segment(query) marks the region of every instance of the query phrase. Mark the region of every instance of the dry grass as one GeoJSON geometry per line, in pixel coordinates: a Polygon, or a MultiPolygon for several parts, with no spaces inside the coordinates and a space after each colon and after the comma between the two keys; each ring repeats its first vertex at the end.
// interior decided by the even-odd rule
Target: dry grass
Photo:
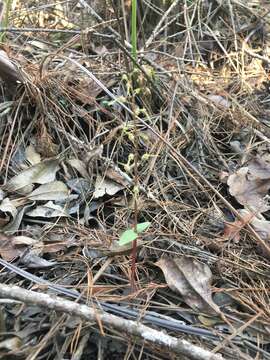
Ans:
{"type": "MultiPolygon", "coordinates": [[[[51,31],[9,31],[5,45],[10,57],[20,64],[27,78],[27,84],[18,90],[9,113],[1,115],[0,169],[2,185],[27,165],[22,153],[32,143],[42,159],[57,157],[61,160],[57,179],[65,181],[83,177],[81,172],[70,166],[69,159],[81,160],[91,186],[81,195],[78,211],[67,217],[42,219],[24,216],[16,233],[39,239],[42,257],[56,262],[55,266],[35,271],[36,275],[52,282],[81,291],[88,299],[117,304],[133,304],[133,309],[141,313],[147,309],[217,333],[223,338],[225,329],[230,333],[251,320],[243,335],[231,339],[221,349],[227,359],[244,358],[268,359],[270,260],[258,248],[258,240],[250,230],[243,226],[238,240],[223,237],[224,226],[236,218],[228,203],[237,210],[241,207],[229,193],[228,188],[220,178],[222,172],[232,173],[254,155],[269,151],[269,18],[264,2],[223,1],[180,1],[175,10],[164,19],[160,32],[152,32],[169,6],[150,1],[140,1],[139,68],[131,84],[126,75],[130,68],[129,47],[111,31],[122,33],[124,39],[129,16],[129,5],[112,7],[110,2],[99,11],[100,22],[90,16],[84,6],[76,7],[76,1],[53,3],[44,1],[18,2],[10,15],[10,27],[51,29],[51,31]],[[154,262],[167,253],[170,257],[188,255],[208,264],[214,275],[213,293],[229,304],[223,306],[224,319],[203,319],[181,301],[181,297],[164,286],[165,280],[154,262]],[[139,249],[136,274],[137,292],[130,293],[130,258],[128,254],[114,253],[111,246],[123,230],[134,222],[134,197],[132,191],[134,176],[134,111],[137,112],[139,182],[142,188],[138,198],[139,221],[150,221],[152,225],[139,249]],[[97,175],[124,182],[125,189],[115,195],[93,199],[97,175]],[[129,94],[131,86],[139,88],[135,104],[129,94]],[[103,83],[107,92],[88,75],[87,70],[103,83]],[[87,34],[76,32],[80,26],[93,29],[87,34]],[[129,108],[129,112],[110,96],[110,92],[129,108]],[[109,252],[115,256],[103,258],[109,252]],[[252,323],[254,316],[260,313],[259,317],[252,323]],[[57,30],[70,30],[64,34],[57,30]]],[[[21,330],[36,328],[31,322],[43,322],[38,335],[23,335],[14,357],[30,359],[54,359],[58,351],[62,357],[74,354],[90,327],[92,344],[98,338],[97,350],[86,350],[82,358],[95,358],[97,351],[105,360],[113,339],[123,340],[124,334],[111,333],[107,346],[98,336],[95,328],[76,320],[70,325],[68,315],[35,314],[31,308],[19,310],[23,319],[16,321],[17,305],[5,305],[11,312],[7,328],[21,330]],[[38,355],[30,357],[34,349],[38,355]]],[[[123,358],[165,359],[169,357],[147,346],[142,348],[130,340],[127,348],[123,347],[123,358]]],[[[30,282],[3,270],[0,280],[29,288],[30,282]]],[[[213,350],[221,341],[174,332],[188,338],[213,350]]],[[[2,102],[10,100],[3,86],[1,94],[2,102]]],[[[21,196],[16,192],[9,195],[12,200],[21,196]]]]}

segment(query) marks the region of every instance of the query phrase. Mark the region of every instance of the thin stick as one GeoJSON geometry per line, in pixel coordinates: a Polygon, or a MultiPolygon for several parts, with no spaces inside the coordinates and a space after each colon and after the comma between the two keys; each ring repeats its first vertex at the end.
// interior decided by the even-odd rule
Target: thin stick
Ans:
{"type": "Polygon", "coordinates": [[[157,25],[153,31],[151,35],[146,42],[145,47],[146,48],[148,48],[156,37],[162,30],[162,28],[161,30],[162,25],[167,18],[168,16],[174,9],[178,4],[181,1],[179,0],[174,0],[171,5],[168,9],[164,14],[157,25]]]}
{"type": "Polygon", "coordinates": [[[261,310],[253,317],[252,318],[237,329],[231,334],[223,340],[220,344],[215,347],[213,351],[216,352],[220,351],[224,346],[240,333],[244,332],[243,331],[263,314],[263,311],[261,310]]]}
{"type": "MultiPolygon", "coordinates": [[[[79,2],[83,7],[89,11],[90,15],[94,17],[99,23],[103,23],[103,20],[89,4],[84,0],[79,0],[79,2]]],[[[107,27],[110,31],[113,34],[118,38],[119,38],[120,40],[121,36],[116,30],[115,31],[112,27],[108,26],[107,27]]],[[[128,41],[125,41],[125,46],[130,49],[131,48],[131,44],[128,43],[128,41]]]]}
{"type": "Polygon", "coordinates": [[[183,356],[186,356],[193,360],[221,360],[224,358],[219,354],[217,355],[212,353],[185,340],[178,339],[160,331],[155,330],[149,327],[132,320],[127,320],[100,310],[98,310],[86,305],[82,305],[59,297],[52,297],[50,295],[23,289],[17,286],[11,286],[3,284],[0,284],[0,297],[18,300],[28,304],[34,304],[45,308],[70,314],[70,315],[77,316],[84,320],[97,323],[97,318],[106,326],[119,331],[123,334],[137,337],[142,341],[150,342],[167,350],[183,356]]]}

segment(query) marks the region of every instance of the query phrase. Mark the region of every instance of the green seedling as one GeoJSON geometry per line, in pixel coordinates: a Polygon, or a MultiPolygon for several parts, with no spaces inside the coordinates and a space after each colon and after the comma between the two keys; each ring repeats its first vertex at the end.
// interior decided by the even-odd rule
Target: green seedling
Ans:
{"type": "Polygon", "coordinates": [[[130,173],[132,170],[134,166],[134,154],[132,153],[130,154],[129,154],[127,163],[124,164],[122,163],[119,164],[123,165],[124,168],[127,173],[130,173]]]}
{"type": "Polygon", "coordinates": [[[150,161],[148,160],[152,157],[156,157],[157,156],[152,154],[146,153],[144,153],[141,158],[142,161],[145,162],[150,161]]]}
{"type": "Polygon", "coordinates": [[[128,229],[121,234],[119,241],[119,245],[122,246],[130,243],[137,239],[139,235],[140,234],[146,230],[151,224],[150,222],[145,222],[141,223],[138,223],[137,226],[130,229],[128,229]]]}
{"type": "Polygon", "coordinates": [[[120,96],[115,99],[110,101],[106,100],[104,100],[102,101],[102,105],[106,107],[111,107],[115,105],[116,103],[118,106],[119,102],[124,103],[128,102],[127,101],[125,97],[124,96],[120,96]]]}

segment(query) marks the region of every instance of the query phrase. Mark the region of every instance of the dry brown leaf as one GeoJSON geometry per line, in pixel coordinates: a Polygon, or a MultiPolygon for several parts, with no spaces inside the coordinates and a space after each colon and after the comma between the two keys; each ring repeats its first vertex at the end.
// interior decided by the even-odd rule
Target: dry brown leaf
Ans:
{"type": "Polygon", "coordinates": [[[22,340],[18,337],[15,336],[11,338],[8,338],[0,342],[0,348],[1,350],[10,351],[15,351],[19,350],[22,345],[22,340]]]}
{"type": "Polygon", "coordinates": [[[29,237],[23,236],[8,236],[2,233],[1,235],[0,233],[0,253],[2,258],[7,261],[10,261],[22,255],[29,246],[31,246],[37,242],[37,240],[35,240],[29,237]]]}
{"type": "Polygon", "coordinates": [[[20,262],[29,268],[38,268],[42,269],[43,268],[47,268],[53,266],[57,264],[57,262],[49,261],[39,256],[40,250],[41,249],[33,249],[29,251],[23,253],[20,259],[20,262]]]}
{"type": "Polygon", "coordinates": [[[108,195],[114,195],[125,187],[109,179],[101,177],[99,174],[96,179],[95,186],[95,190],[93,196],[95,199],[99,198],[107,194],[108,195]]]}
{"type": "Polygon", "coordinates": [[[39,153],[36,151],[35,147],[31,144],[25,149],[25,153],[26,159],[32,164],[30,165],[34,165],[40,162],[41,161],[41,157],[39,153]]]}
{"type": "Polygon", "coordinates": [[[219,95],[211,94],[206,96],[209,97],[207,98],[213,102],[213,103],[217,105],[225,108],[229,108],[231,105],[230,101],[223,97],[219,95]]]}
{"type": "Polygon", "coordinates": [[[10,60],[7,54],[4,50],[0,50],[0,76],[5,82],[8,86],[10,86],[15,83],[19,82],[23,82],[23,78],[21,73],[20,73],[18,68],[15,64],[15,63],[10,60]]]}
{"type": "Polygon", "coordinates": [[[172,290],[181,294],[185,302],[192,308],[197,311],[207,314],[218,314],[220,311],[218,306],[213,302],[210,285],[212,277],[211,269],[205,264],[199,262],[191,258],[184,256],[176,259],[162,258],[156,264],[162,270],[168,285],[172,290]]]}
{"type": "Polygon", "coordinates": [[[48,200],[64,200],[68,198],[69,196],[69,192],[68,188],[64,182],[60,181],[53,181],[45,184],[41,185],[33,191],[27,196],[28,198],[29,199],[34,201],[43,200],[47,201],[48,200]]]}
{"type": "Polygon", "coordinates": [[[109,167],[107,170],[106,168],[105,177],[125,187],[129,186],[132,182],[132,179],[131,179],[124,173],[119,169],[115,167],[116,168],[109,167]]]}
{"type": "Polygon", "coordinates": [[[225,240],[233,240],[237,243],[240,239],[240,232],[246,224],[251,223],[251,220],[253,216],[251,213],[247,212],[248,213],[243,213],[242,220],[236,220],[233,222],[226,222],[225,224],[223,233],[222,238],[225,240]]]}
{"type": "Polygon", "coordinates": [[[239,233],[243,226],[243,222],[239,220],[237,220],[231,223],[225,223],[224,230],[222,237],[222,238],[224,241],[228,240],[232,240],[236,242],[237,244],[240,240],[240,233],[239,233]]]}
{"type": "Polygon", "coordinates": [[[270,223],[269,221],[265,219],[263,215],[259,214],[257,216],[253,214],[247,210],[243,209],[239,210],[240,214],[244,217],[249,217],[250,219],[249,223],[263,240],[270,240],[270,223]]]}
{"type": "Polygon", "coordinates": [[[35,147],[37,152],[41,155],[42,158],[48,158],[57,156],[58,152],[59,145],[55,144],[53,140],[52,136],[49,132],[45,123],[43,119],[42,118],[38,121],[37,128],[36,143],[35,147]]]}
{"type": "Polygon", "coordinates": [[[89,175],[85,164],[84,162],[78,159],[74,158],[69,160],[68,161],[69,165],[77,171],[78,171],[79,174],[82,175],[83,178],[88,179],[89,179],[89,175]]]}
{"type": "Polygon", "coordinates": [[[32,217],[38,217],[47,218],[60,217],[65,216],[63,217],[68,217],[69,215],[65,208],[53,203],[52,201],[48,201],[48,202],[42,205],[40,205],[26,212],[26,215],[32,217]]]}
{"type": "Polygon", "coordinates": [[[266,158],[254,158],[246,167],[242,167],[233,174],[228,177],[227,183],[229,187],[229,191],[232,196],[234,196],[239,203],[250,208],[255,212],[264,212],[270,209],[270,206],[267,201],[268,190],[270,189],[270,165],[266,158]]]}
{"type": "Polygon", "coordinates": [[[56,173],[59,169],[59,159],[48,159],[34,165],[21,172],[17,175],[10,179],[4,187],[6,189],[9,191],[17,191],[21,189],[26,186],[30,185],[34,183],[41,184],[46,184],[55,180],[56,173]]]}
{"type": "Polygon", "coordinates": [[[248,166],[251,173],[257,176],[261,179],[269,179],[270,177],[270,159],[266,156],[258,157],[258,156],[249,162],[248,166]]]}

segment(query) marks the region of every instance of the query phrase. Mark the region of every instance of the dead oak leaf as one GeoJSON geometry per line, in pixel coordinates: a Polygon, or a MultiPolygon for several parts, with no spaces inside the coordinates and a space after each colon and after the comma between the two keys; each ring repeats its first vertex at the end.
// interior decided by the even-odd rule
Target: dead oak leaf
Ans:
{"type": "Polygon", "coordinates": [[[267,201],[267,195],[270,188],[270,170],[267,178],[262,168],[260,172],[254,168],[242,167],[237,171],[233,174],[228,177],[227,183],[229,187],[229,191],[231,195],[235,197],[238,202],[244,206],[247,206],[251,208],[256,212],[264,212],[270,209],[270,207],[267,201]]]}
{"type": "Polygon", "coordinates": [[[266,220],[263,215],[259,214],[257,216],[254,214],[253,214],[247,210],[243,209],[242,208],[239,212],[243,218],[250,218],[249,222],[250,224],[261,238],[264,240],[270,240],[270,221],[266,220]]]}
{"type": "Polygon", "coordinates": [[[28,168],[11,178],[3,188],[10,192],[17,191],[23,188],[32,184],[46,184],[55,180],[56,173],[59,169],[59,159],[49,159],[38,163],[28,168]]]}
{"type": "Polygon", "coordinates": [[[28,247],[34,245],[37,241],[37,240],[24,236],[9,236],[2,233],[1,235],[0,233],[0,254],[3,259],[7,261],[10,261],[22,255],[28,247]]]}
{"type": "Polygon", "coordinates": [[[238,219],[233,222],[227,222],[225,223],[223,232],[222,237],[223,240],[232,240],[235,242],[239,242],[240,240],[240,232],[246,224],[250,223],[250,222],[254,216],[252,213],[248,212],[242,215],[242,219],[238,221],[238,219]]]}
{"type": "Polygon", "coordinates": [[[95,185],[95,189],[93,194],[93,198],[96,199],[101,197],[107,194],[108,195],[114,195],[125,187],[109,179],[101,177],[99,174],[96,179],[95,185]]]}
{"type": "Polygon", "coordinates": [[[207,265],[189,257],[184,256],[174,259],[164,258],[160,259],[155,265],[161,268],[167,283],[171,290],[181,294],[185,303],[195,310],[207,314],[215,315],[220,313],[219,307],[213,302],[212,297],[210,284],[212,279],[212,274],[210,269],[207,265]]]}

